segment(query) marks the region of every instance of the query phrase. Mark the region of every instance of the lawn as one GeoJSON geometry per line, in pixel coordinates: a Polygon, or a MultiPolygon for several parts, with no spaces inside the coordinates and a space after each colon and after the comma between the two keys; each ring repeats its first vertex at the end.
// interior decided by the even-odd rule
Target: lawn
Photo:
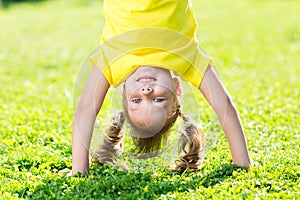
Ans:
{"type": "MultiPolygon", "coordinates": [[[[253,165],[249,173],[231,165],[231,157],[226,139],[220,128],[215,115],[202,96],[199,99],[200,118],[207,134],[207,142],[205,164],[201,170],[194,173],[174,174],[165,170],[164,156],[153,161],[148,161],[133,170],[126,171],[108,166],[92,166],[89,178],[68,177],[64,174],[56,174],[60,169],[71,168],[71,129],[74,109],[73,102],[74,85],[82,63],[99,42],[101,32],[104,22],[102,11],[102,1],[90,0],[54,0],[37,3],[18,3],[0,9],[0,131],[1,135],[0,148],[0,197],[4,199],[181,199],[300,199],[300,83],[299,79],[300,69],[300,2],[295,0],[259,0],[234,1],[228,2],[219,0],[203,1],[193,1],[199,23],[198,36],[202,48],[214,57],[216,70],[231,95],[240,113],[253,165]]],[[[191,99],[185,98],[187,111],[195,110],[191,99]]],[[[112,101],[106,100],[104,107],[109,110],[112,101]]],[[[101,116],[107,117],[109,111],[104,111],[101,116]]]]}

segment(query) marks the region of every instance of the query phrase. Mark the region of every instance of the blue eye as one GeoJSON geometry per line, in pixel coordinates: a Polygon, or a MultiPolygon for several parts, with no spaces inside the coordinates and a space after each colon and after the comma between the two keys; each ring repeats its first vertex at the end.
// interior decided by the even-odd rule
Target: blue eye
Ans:
{"type": "Polygon", "coordinates": [[[153,101],[158,103],[161,102],[165,101],[165,99],[163,98],[157,98],[153,99],[153,101]]]}
{"type": "Polygon", "coordinates": [[[140,103],[141,101],[141,99],[137,98],[130,100],[134,103],[140,103]]]}

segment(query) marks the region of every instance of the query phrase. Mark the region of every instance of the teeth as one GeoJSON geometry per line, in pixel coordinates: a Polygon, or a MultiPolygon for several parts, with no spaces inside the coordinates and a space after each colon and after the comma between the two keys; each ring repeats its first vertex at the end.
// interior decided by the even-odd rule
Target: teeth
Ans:
{"type": "Polygon", "coordinates": [[[146,78],[144,79],[139,80],[141,81],[154,81],[154,79],[150,78],[146,78]]]}
{"type": "Polygon", "coordinates": [[[152,78],[143,78],[138,80],[140,82],[152,82],[156,80],[152,78]]]}

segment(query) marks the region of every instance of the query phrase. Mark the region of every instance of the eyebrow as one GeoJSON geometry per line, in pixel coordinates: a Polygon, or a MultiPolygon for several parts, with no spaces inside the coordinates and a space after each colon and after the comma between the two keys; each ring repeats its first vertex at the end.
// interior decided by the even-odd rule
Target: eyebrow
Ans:
{"type": "Polygon", "coordinates": [[[138,107],[133,107],[128,104],[128,112],[130,110],[131,111],[135,111],[139,109],[138,107]]]}

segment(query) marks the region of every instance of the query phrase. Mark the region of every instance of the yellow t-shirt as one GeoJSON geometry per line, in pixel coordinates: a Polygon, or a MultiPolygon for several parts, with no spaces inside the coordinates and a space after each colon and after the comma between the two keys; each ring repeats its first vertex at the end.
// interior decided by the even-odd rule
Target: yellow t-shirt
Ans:
{"type": "Polygon", "coordinates": [[[103,7],[106,23],[102,33],[100,46],[94,54],[90,57],[89,61],[91,66],[99,66],[110,84],[115,87],[121,83],[140,66],[150,66],[166,68],[173,71],[187,81],[191,82],[194,86],[198,87],[201,82],[207,66],[212,64],[212,58],[205,54],[199,47],[195,34],[197,27],[193,9],[189,0],[106,0],[103,7]]]}

